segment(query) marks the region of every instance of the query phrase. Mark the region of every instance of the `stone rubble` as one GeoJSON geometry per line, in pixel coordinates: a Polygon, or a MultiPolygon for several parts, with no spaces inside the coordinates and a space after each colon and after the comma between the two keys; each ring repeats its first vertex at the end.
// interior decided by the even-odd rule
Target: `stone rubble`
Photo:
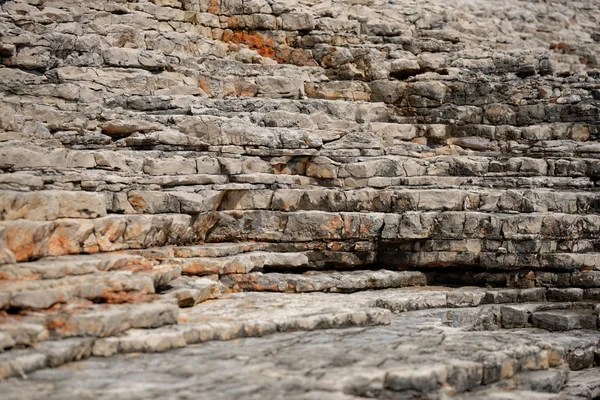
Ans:
{"type": "Polygon", "coordinates": [[[2,398],[188,398],[202,393],[211,398],[386,399],[593,399],[600,396],[600,73],[600,4],[595,0],[327,0],[112,0],[100,2],[65,0],[10,0],[0,2],[0,376],[2,398]]]}

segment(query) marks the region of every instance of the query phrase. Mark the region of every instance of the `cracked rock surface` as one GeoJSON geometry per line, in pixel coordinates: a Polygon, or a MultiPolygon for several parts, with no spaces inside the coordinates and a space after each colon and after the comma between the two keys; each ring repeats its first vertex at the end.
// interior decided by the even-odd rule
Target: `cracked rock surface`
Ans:
{"type": "Polygon", "coordinates": [[[498,323],[492,318],[483,323],[495,310],[482,308],[453,309],[443,308],[433,310],[408,312],[395,316],[384,325],[375,327],[274,334],[264,338],[252,338],[222,342],[215,341],[190,346],[159,355],[133,353],[106,358],[95,358],[56,369],[38,371],[30,375],[27,381],[6,380],[0,387],[11,398],[96,398],[141,399],[151,395],[160,397],[181,399],[200,394],[215,399],[245,398],[350,399],[372,397],[385,399],[406,398],[446,398],[475,399],[479,398],[532,399],[586,399],[600,391],[599,368],[592,368],[594,352],[600,350],[597,331],[579,331],[564,335],[533,328],[502,330],[499,326],[492,330],[484,325],[498,323]],[[592,357],[586,361],[586,352],[592,357]]]}
{"type": "Polygon", "coordinates": [[[0,0],[0,392],[3,398],[163,398],[350,399],[594,399],[600,397],[600,27],[600,5],[597,0],[108,0],[0,0]]]}

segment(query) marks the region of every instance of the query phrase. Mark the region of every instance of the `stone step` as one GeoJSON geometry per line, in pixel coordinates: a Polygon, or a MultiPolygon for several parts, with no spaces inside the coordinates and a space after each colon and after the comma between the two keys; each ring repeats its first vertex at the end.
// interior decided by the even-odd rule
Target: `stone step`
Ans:
{"type": "MultiPolygon", "coordinates": [[[[402,116],[396,116],[380,103],[362,103],[344,100],[342,90],[332,91],[339,98],[333,99],[313,97],[301,100],[291,99],[273,99],[266,97],[257,98],[253,97],[220,99],[203,99],[193,98],[187,103],[192,103],[191,113],[209,118],[214,116],[224,118],[244,116],[251,116],[257,123],[262,122],[267,126],[290,127],[288,121],[293,121],[296,127],[313,127],[317,125],[319,129],[343,128],[340,122],[353,123],[344,128],[354,128],[356,123],[368,125],[371,121],[375,125],[366,127],[367,131],[381,131],[385,125],[376,125],[380,122],[386,123],[390,122],[406,128],[409,124],[417,129],[412,134],[409,129],[402,129],[406,133],[393,136],[394,140],[411,140],[416,137],[431,139],[435,142],[452,137],[478,137],[490,140],[499,140],[519,142],[529,140],[567,140],[586,141],[595,128],[593,121],[570,120],[546,122],[542,119],[521,120],[521,126],[515,126],[515,110],[526,110],[511,104],[507,106],[501,102],[471,109],[467,107],[444,108],[437,113],[438,120],[431,120],[436,114],[427,115],[424,108],[409,113],[405,107],[401,108],[402,116]],[[448,120],[444,112],[465,112],[460,124],[448,120]],[[306,117],[288,110],[301,109],[306,117]],[[498,117],[492,114],[499,111],[498,117]]],[[[396,87],[406,85],[400,82],[386,82],[381,80],[371,83],[371,100],[381,101],[391,104],[389,97],[397,97],[396,87]]],[[[178,106],[174,104],[164,105],[174,110],[178,106]]],[[[187,117],[177,117],[176,122],[185,121],[187,117]]],[[[567,110],[574,106],[561,106],[567,110]]]]}
{"type": "MultiPolygon", "coordinates": [[[[323,182],[327,183],[327,186],[349,189],[370,188],[385,188],[394,189],[402,187],[428,188],[441,189],[445,188],[452,189],[476,189],[488,187],[500,189],[511,189],[518,187],[533,189],[571,189],[577,191],[596,188],[594,179],[585,177],[578,178],[562,177],[475,177],[449,176],[436,176],[422,175],[424,176],[400,177],[386,177],[388,176],[354,179],[356,178],[332,179],[326,178],[323,182]]],[[[297,188],[292,185],[312,186],[316,187],[312,179],[301,176],[262,174],[255,174],[251,175],[240,175],[231,177],[232,183],[263,185],[287,185],[291,188],[297,188]]],[[[324,173],[329,176],[329,171],[324,173]]]]}
{"type": "Polygon", "coordinates": [[[193,193],[174,191],[130,191],[127,195],[127,200],[131,206],[131,213],[155,214],[166,213],[195,213],[213,210],[269,210],[292,211],[304,210],[349,212],[358,211],[391,212],[444,210],[449,211],[518,212],[526,213],[539,212],[581,213],[586,214],[600,211],[595,192],[577,191],[564,191],[541,189],[519,190],[497,190],[416,188],[411,190],[362,188],[350,189],[271,189],[257,188],[257,189],[214,191],[216,190],[203,190],[193,193]]]}
{"type": "MultiPolygon", "coordinates": [[[[422,305],[426,308],[442,306],[436,299],[443,295],[443,306],[450,305],[457,307],[472,307],[481,303],[490,292],[505,294],[492,297],[500,303],[513,299],[516,294],[520,300],[539,299],[543,289],[507,290],[428,288],[377,291],[381,301],[376,301],[366,292],[360,292],[349,295],[339,294],[332,298],[321,293],[294,294],[240,293],[229,295],[216,302],[211,302],[183,311],[178,325],[156,329],[144,329],[137,324],[120,336],[106,336],[120,332],[113,323],[123,308],[129,308],[121,314],[132,321],[144,321],[152,326],[161,326],[156,317],[150,318],[138,309],[143,305],[113,306],[102,306],[87,316],[69,311],[66,323],[55,316],[37,316],[40,325],[48,324],[52,337],[59,335],[85,335],[104,338],[92,343],[82,343],[77,339],[54,342],[43,341],[31,351],[10,350],[1,356],[3,376],[18,375],[21,367],[23,373],[49,365],[45,349],[60,345],[61,351],[54,351],[51,366],[59,365],[63,362],[84,358],[90,355],[106,356],[121,352],[156,352],[213,339],[226,340],[238,337],[261,336],[279,331],[324,329],[347,326],[364,326],[389,323],[389,315],[374,307],[391,307],[395,304],[395,311],[406,311],[422,305]],[[332,310],[332,302],[342,305],[341,309],[332,310]],[[81,349],[76,352],[67,349],[81,349]]],[[[557,337],[558,344],[550,344],[552,351],[562,351],[557,356],[559,361],[570,355],[573,350],[598,342],[593,340],[565,338],[557,337]]],[[[530,354],[521,348],[514,356],[518,359],[517,365],[526,364],[531,368],[534,354],[530,354]]],[[[6,331],[18,338],[15,328],[20,327],[21,332],[36,332],[30,327],[26,329],[22,324],[8,323],[6,331]]],[[[572,307],[578,307],[576,303],[545,305],[546,309],[572,307]]],[[[573,353],[572,364],[585,360],[573,353]]],[[[167,312],[160,304],[144,306],[157,307],[157,311],[167,312]]],[[[538,304],[536,310],[545,309],[538,304]]],[[[32,316],[27,321],[31,327],[32,316]]],[[[50,334],[46,329],[46,340],[50,334]]]]}
{"type": "Polygon", "coordinates": [[[60,191],[56,190],[29,192],[24,193],[22,192],[0,190],[0,221],[14,220],[22,218],[45,221],[61,218],[96,218],[106,216],[106,208],[103,195],[97,193],[83,192],[60,191]]]}
{"type": "MultiPolygon", "coordinates": [[[[125,193],[119,194],[116,201],[121,203],[128,202],[127,196],[122,196],[131,190],[146,191],[150,187],[155,190],[162,189],[166,191],[176,190],[182,192],[197,192],[205,190],[229,190],[272,189],[271,185],[284,189],[318,189],[321,183],[329,188],[338,188],[347,190],[370,189],[402,190],[411,187],[418,189],[446,189],[479,190],[487,188],[498,189],[513,189],[517,187],[528,189],[563,190],[567,189],[577,192],[594,190],[595,175],[574,177],[563,174],[558,176],[480,176],[465,174],[467,176],[455,176],[423,175],[426,171],[414,173],[414,176],[374,176],[366,178],[333,178],[328,165],[320,166],[316,164],[311,167],[313,176],[309,177],[302,175],[261,173],[232,175],[231,179],[226,175],[166,175],[151,177],[128,174],[118,175],[108,172],[101,176],[87,176],[83,182],[79,173],[68,176],[66,180],[77,179],[74,184],[78,190],[105,192],[117,189],[125,193]]],[[[54,176],[48,180],[47,190],[61,189],[54,176]]],[[[133,212],[131,205],[125,205],[125,209],[117,209],[118,212],[133,212]]],[[[113,205],[109,203],[108,208],[112,210],[113,205]]]]}
{"type": "Polygon", "coordinates": [[[362,303],[348,302],[348,298],[326,299],[322,293],[286,294],[260,293],[235,293],[223,297],[217,302],[207,302],[198,307],[182,309],[179,324],[159,330],[132,330],[121,336],[96,340],[92,354],[98,356],[108,356],[121,352],[154,352],[211,340],[228,340],[244,337],[259,337],[277,332],[304,331],[390,324],[391,313],[387,310],[367,307],[362,303]],[[332,301],[341,306],[332,308],[332,301]]]}
{"type": "Polygon", "coordinates": [[[344,180],[337,179],[331,181],[330,186],[350,189],[371,188],[393,189],[411,187],[418,189],[461,189],[465,190],[486,188],[503,189],[511,189],[518,187],[529,189],[552,189],[581,191],[582,190],[593,190],[595,186],[593,178],[543,177],[479,177],[427,176],[420,176],[392,178],[386,177],[375,177],[364,179],[345,178],[344,180]]]}
{"type": "MultiPolygon", "coordinates": [[[[478,357],[468,359],[463,351],[470,346],[465,343],[466,338],[459,339],[452,336],[447,344],[455,346],[442,357],[435,354],[430,354],[430,361],[422,357],[411,357],[408,362],[387,370],[384,379],[383,385],[386,392],[392,395],[403,395],[421,397],[438,393],[452,393],[453,397],[462,398],[461,393],[467,392],[464,398],[482,398],[477,396],[469,397],[469,392],[476,393],[482,386],[496,383],[500,385],[506,380],[517,376],[521,371],[546,371],[549,367],[548,357],[544,349],[534,346],[526,345],[520,347],[520,351],[509,345],[500,351],[494,351],[493,345],[480,352],[478,357]]],[[[491,339],[484,334],[476,339],[485,342],[491,339]]]]}
{"type": "Polygon", "coordinates": [[[598,332],[594,330],[576,330],[578,331],[558,332],[549,332],[547,336],[548,340],[547,348],[551,358],[558,359],[562,358],[571,371],[580,371],[597,366],[596,355],[599,351],[598,332]]]}
{"type": "MultiPolygon", "coordinates": [[[[301,258],[308,257],[308,264],[300,266],[317,269],[325,269],[333,267],[341,269],[346,269],[361,265],[370,265],[375,263],[377,254],[375,251],[376,247],[373,242],[341,242],[328,243],[320,242],[279,243],[275,242],[237,242],[206,243],[201,245],[187,246],[172,246],[160,248],[152,248],[144,250],[129,250],[128,253],[140,255],[149,260],[168,262],[176,257],[180,263],[185,263],[184,258],[216,258],[232,256],[250,252],[287,253],[301,253],[301,258]]],[[[276,269],[279,265],[265,265],[265,269],[276,269]]],[[[289,268],[293,266],[288,263],[279,267],[289,268]]]]}
{"type": "Polygon", "coordinates": [[[139,249],[169,245],[196,244],[202,241],[213,242],[247,241],[282,242],[381,240],[385,242],[431,239],[482,239],[519,241],[530,240],[595,240],[600,230],[600,217],[594,214],[576,215],[560,213],[495,214],[475,212],[406,212],[401,214],[381,213],[337,213],[314,211],[283,212],[266,211],[218,211],[193,215],[179,214],[125,215],[111,215],[93,220],[81,219],[58,219],[54,221],[33,221],[21,220],[0,222],[0,253],[6,256],[1,260],[7,263],[68,254],[91,253],[131,249],[139,249]]]}
{"type": "MultiPolygon", "coordinates": [[[[598,285],[599,274],[595,271],[571,271],[567,272],[551,271],[533,271],[529,269],[498,271],[486,271],[479,269],[473,269],[470,274],[465,274],[465,270],[450,268],[421,270],[426,273],[431,284],[450,285],[488,286],[495,287],[523,288],[542,287],[555,289],[563,291],[572,291],[568,294],[563,294],[569,298],[575,298],[582,300],[596,301],[600,299],[600,289],[598,285]]],[[[556,296],[564,296],[557,292],[556,296]]]]}
{"type": "Polygon", "coordinates": [[[28,281],[5,281],[0,287],[0,292],[9,298],[4,307],[16,310],[41,310],[48,309],[58,303],[67,303],[77,298],[91,300],[97,302],[129,302],[136,298],[143,299],[155,293],[154,282],[150,276],[125,272],[116,272],[103,274],[90,274],[83,276],[66,277],[54,280],[28,281]]]}
{"type": "Polygon", "coordinates": [[[334,292],[347,293],[364,290],[408,287],[409,286],[423,286],[427,284],[426,276],[420,272],[406,271],[399,272],[395,271],[379,270],[375,271],[322,272],[312,272],[303,274],[279,273],[269,273],[253,272],[242,274],[232,274],[221,277],[221,281],[235,291],[262,291],[295,293],[312,292],[334,292]]]}
{"type": "Polygon", "coordinates": [[[0,254],[6,254],[5,263],[26,261],[51,256],[86,253],[109,252],[119,250],[136,249],[177,244],[185,244],[191,242],[196,236],[193,232],[193,226],[200,222],[190,215],[180,214],[162,214],[160,215],[111,215],[91,220],[85,219],[58,219],[54,221],[38,221],[20,220],[0,222],[0,254]]]}
{"type": "Polygon", "coordinates": [[[48,367],[57,367],[66,363],[88,358],[90,356],[94,340],[91,338],[71,338],[54,341],[48,341],[37,344],[34,348],[16,349],[0,354],[0,380],[14,376],[26,378],[28,373],[40,369],[48,367]]]}
{"type": "MultiPolygon", "coordinates": [[[[225,175],[238,176],[237,180],[243,180],[246,174],[262,173],[304,175],[316,178],[345,178],[360,179],[376,177],[455,176],[497,177],[596,177],[599,164],[600,148],[593,144],[564,141],[543,141],[545,147],[514,144],[510,151],[493,148],[483,151],[463,150],[458,144],[475,147],[474,143],[466,143],[467,138],[447,139],[457,145],[430,145],[407,142],[387,145],[383,137],[369,136],[369,145],[364,143],[357,149],[357,140],[365,143],[364,133],[350,133],[342,137],[338,134],[307,130],[295,130],[290,133],[278,132],[284,128],[271,128],[288,141],[296,140],[299,144],[284,148],[273,148],[270,128],[255,127],[263,130],[264,144],[238,142],[229,144],[203,144],[203,148],[184,149],[188,144],[178,144],[177,140],[185,142],[195,138],[176,131],[166,134],[134,133],[126,139],[125,147],[90,150],[79,150],[51,147],[37,147],[27,144],[13,144],[0,154],[0,165],[9,165],[12,171],[50,168],[67,174],[74,169],[80,169],[86,181],[93,181],[99,172],[96,168],[111,170],[135,181],[138,185],[175,185],[170,181],[196,178],[197,183],[210,184],[224,183],[225,175]],[[165,143],[169,137],[173,145],[165,143]],[[314,143],[309,148],[304,142],[314,143]],[[163,150],[172,145],[168,153],[163,150]]],[[[76,214],[78,210],[58,210],[55,202],[54,209],[41,213],[37,209],[35,217],[60,217],[66,213],[76,214]]],[[[103,213],[96,199],[90,198],[91,214],[103,213]]],[[[18,215],[18,210],[8,210],[3,213],[12,218],[18,215]]],[[[15,196],[8,191],[2,195],[8,199],[15,196]]],[[[48,180],[57,180],[57,175],[47,175],[48,180]]],[[[241,120],[240,125],[245,128],[249,123],[241,120]]],[[[258,133],[248,134],[252,141],[258,133]]],[[[37,195],[29,194],[33,202],[37,195]]],[[[83,183],[80,176],[77,183],[83,183]]],[[[89,185],[79,189],[87,190],[89,185]]],[[[470,138],[481,141],[486,139],[470,138]]]]}
{"type": "Polygon", "coordinates": [[[550,311],[546,311],[534,312],[532,315],[532,325],[538,328],[553,331],[566,331],[578,329],[590,329],[594,330],[599,328],[599,319],[598,314],[593,313],[592,310],[554,310],[550,311]]]}
{"type": "MultiPolygon", "coordinates": [[[[462,267],[475,267],[490,270],[517,270],[524,269],[564,271],[583,270],[600,270],[600,254],[592,249],[588,252],[582,253],[531,253],[515,250],[508,252],[504,247],[494,252],[478,251],[469,252],[453,251],[421,251],[411,252],[388,250],[383,250],[378,253],[378,261],[386,265],[397,268],[425,268],[462,267]]],[[[512,245],[518,247],[518,242],[512,245]]]]}
{"type": "MultiPolygon", "coordinates": [[[[391,189],[395,186],[476,187],[506,187],[559,188],[591,188],[598,173],[598,160],[586,158],[567,158],[565,154],[555,159],[530,158],[519,155],[500,162],[498,153],[487,157],[425,154],[421,157],[379,153],[366,156],[345,149],[320,152],[277,154],[269,148],[245,150],[241,146],[228,153],[219,147],[210,152],[172,152],[181,154],[167,157],[155,151],[101,151],[86,152],[90,161],[80,165],[70,165],[52,174],[38,174],[46,183],[44,187],[57,196],[63,196],[66,203],[78,193],[96,191],[114,192],[117,187],[126,193],[132,190],[145,191],[149,188],[170,190],[178,187],[197,186],[201,189],[218,189],[219,185],[231,183],[246,184],[308,185],[317,187],[321,185],[351,189],[370,186],[391,189]],[[69,189],[65,193],[56,189],[69,189]],[[72,173],[75,168],[81,173],[72,173]],[[101,168],[107,171],[89,168],[101,168]]],[[[63,209],[57,215],[56,203],[36,203],[36,195],[30,194],[19,201],[35,203],[29,205],[9,204],[4,218],[17,218],[19,214],[32,207],[33,218],[45,220],[62,216],[85,217],[87,212],[63,209]]],[[[99,210],[90,211],[92,216],[104,215],[106,211],[97,195],[89,193],[84,195],[92,198],[99,210]]],[[[185,194],[171,193],[186,203],[185,194]]],[[[3,191],[5,197],[15,196],[15,191],[3,191]]],[[[18,148],[11,148],[11,153],[18,153],[18,148]]],[[[83,151],[69,150],[79,154],[83,151]]],[[[35,157],[48,158],[41,154],[35,157]]],[[[34,168],[25,164],[26,169],[34,168]]]]}
{"type": "Polygon", "coordinates": [[[258,251],[252,251],[233,256],[217,257],[202,257],[172,258],[164,260],[165,263],[181,266],[183,274],[188,275],[211,275],[246,274],[254,270],[258,270],[267,267],[286,268],[298,268],[308,266],[308,258],[303,253],[278,253],[258,251]]]}
{"type": "MultiPolygon", "coordinates": [[[[505,122],[495,122],[498,124],[513,123],[518,126],[536,125],[555,122],[564,123],[594,123],[598,118],[597,100],[587,100],[582,102],[576,102],[572,104],[549,104],[545,102],[540,103],[520,106],[514,106],[514,111],[510,108],[503,110],[505,115],[513,119],[505,122]],[[588,116],[581,118],[580,109],[582,105],[589,105],[591,111],[588,116]]],[[[451,101],[446,102],[444,98],[441,103],[438,101],[434,108],[424,107],[416,107],[413,109],[404,109],[403,117],[409,117],[416,122],[421,123],[453,123],[460,122],[464,123],[474,121],[478,122],[485,118],[485,107],[453,106],[451,101]],[[460,119],[455,117],[458,110],[465,112],[460,119]]],[[[434,84],[439,84],[442,82],[431,82],[434,84]]]]}
{"type": "Polygon", "coordinates": [[[223,257],[232,256],[248,252],[265,250],[272,246],[268,243],[252,242],[245,242],[240,243],[207,243],[202,245],[192,246],[181,246],[173,247],[173,257],[182,258],[205,257],[223,257]]]}
{"type": "Polygon", "coordinates": [[[558,241],[533,239],[529,240],[503,240],[481,239],[425,239],[423,240],[410,240],[395,242],[383,243],[375,248],[373,248],[382,252],[389,251],[424,252],[422,253],[437,252],[492,252],[506,254],[547,254],[566,253],[573,254],[594,253],[600,244],[600,241],[594,239],[588,240],[562,240],[558,241]]]}
{"type": "Polygon", "coordinates": [[[24,263],[10,264],[5,264],[0,266],[0,285],[4,279],[14,280],[21,279],[57,279],[69,276],[84,275],[97,273],[103,271],[114,271],[121,270],[138,271],[149,270],[153,268],[152,262],[142,256],[124,253],[125,252],[110,252],[85,255],[75,255],[51,257],[47,257],[34,261],[24,263]]]}
{"type": "Polygon", "coordinates": [[[182,276],[174,280],[170,281],[168,287],[161,292],[161,296],[164,301],[170,301],[176,304],[180,307],[191,307],[207,300],[214,299],[220,296],[226,289],[220,282],[206,278],[199,278],[186,276],[182,276]]]}
{"type": "Polygon", "coordinates": [[[315,211],[301,211],[288,213],[272,211],[224,211],[218,213],[219,219],[207,234],[206,240],[212,242],[247,240],[297,242],[320,240],[336,241],[341,240],[365,240],[380,237],[382,241],[389,242],[431,238],[436,239],[448,239],[485,238],[495,240],[516,240],[544,239],[553,240],[594,239],[600,226],[600,218],[596,215],[573,215],[557,213],[491,214],[473,212],[405,212],[401,214],[367,213],[334,213],[315,211]],[[285,223],[285,230],[281,232],[281,223],[285,223]]]}
{"type": "MultiPolygon", "coordinates": [[[[457,146],[428,145],[415,143],[402,143],[393,146],[384,144],[379,137],[370,138],[371,146],[363,145],[357,148],[356,141],[365,139],[356,132],[339,138],[339,134],[327,137],[326,133],[319,131],[318,141],[330,141],[324,145],[307,148],[276,149],[266,145],[212,145],[205,149],[181,150],[175,145],[167,152],[160,149],[153,150],[149,143],[144,149],[111,148],[85,151],[59,148],[52,150],[40,148],[36,154],[29,145],[11,147],[10,158],[25,152],[32,156],[50,156],[54,153],[81,159],[78,163],[73,162],[63,165],[55,164],[56,169],[67,175],[72,168],[81,168],[84,177],[91,177],[99,172],[89,168],[98,167],[128,176],[136,176],[146,184],[160,182],[155,178],[165,175],[204,175],[208,178],[223,173],[230,175],[248,173],[265,173],[304,174],[301,169],[306,162],[317,164],[308,169],[309,176],[315,176],[317,166],[326,167],[334,176],[361,178],[373,176],[414,176],[431,174],[435,175],[508,177],[521,176],[595,176],[600,162],[592,144],[569,145],[562,140],[554,147],[550,147],[550,141],[546,141],[546,148],[526,147],[505,151],[490,149],[486,152],[466,151],[457,146]]],[[[6,159],[14,170],[45,167],[25,162],[6,159]]],[[[318,135],[308,130],[303,135],[318,135]]]]}
{"type": "Polygon", "coordinates": [[[179,277],[182,269],[178,266],[165,264],[154,268],[140,271],[119,271],[99,272],[76,276],[67,276],[56,279],[30,280],[10,280],[0,281],[0,294],[2,298],[1,308],[8,308],[14,310],[41,310],[48,309],[58,303],[67,303],[76,299],[84,299],[93,301],[97,303],[123,303],[149,300],[155,297],[156,289],[167,285],[171,281],[179,277]]]}
{"type": "MultiPolygon", "coordinates": [[[[447,320],[457,320],[461,323],[460,319],[466,315],[468,324],[474,321],[478,322],[482,311],[486,313],[493,312],[492,320],[497,324],[497,328],[509,329],[531,327],[531,314],[539,311],[579,309],[596,311],[595,302],[578,300],[566,302],[562,299],[557,299],[547,295],[549,289],[543,287],[522,289],[465,287],[455,288],[428,285],[424,287],[407,287],[400,290],[384,290],[377,292],[373,305],[379,307],[387,309],[395,313],[423,310],[434,309],[447,320]],[[464,312],[457,313],[456,308],[466,308],[464,312]],[[472,307],[486,306],[480,309],[472,307]]],[[[356,298],[367,297],[373,292],[359,292],[355,293],[356,298]]]]}
{"type": "Polygon", "coordinates": [[[125,304],[93,304],[89,302],[82,302],[72,301],[67,305],[42,312],[32,312],[26,315],[3,315],[0,321],[0,331],[3,335],[2,345],[3,349],[34,345],[39,342],[50,340],[60,340],[73,337],[87,337],[96,338],[112,336],[132,328],[150,328],[177,323],[178,313],[178,306],[160,302],[125,304]]]}
{"type": "Polygon", "coordinates": [[[569,374],[569,378],[562,392],[564,395],[577,396],[584,399],[586,398],[591,399],[598,397],[600,394],[600,367],[596,367],[575,371],[571,371],[569,374]]]}
{"type": "Polygon", "coordinates": [[[504,388],[499,389],[494,387],[490,389],[475,390],[461,394],[455,397],[458,400],[477,400],[483,398],[493,400],[518,400],[522,399],[539,400],[554,400],[561,397],[554,393],[550,393],[527,390],[522,390],[516,389],[507,392],[504,388]]]}
{"type": "Polygon", "coordinates": [[[500,388],[507,390],[529,390],[534,392],[553,393],[559,393],[567,381],[570,374],[567,371],[558,369],[548,369],[550,370],[529,371],[521,372],[515,375],[511,380],[501,382],[500,388]]]}
{"type": "Polygon", "coordinates": [[[135,255],[151,261],[163,261],[170,258],[182,258],[205,257],[211,257],[209,258],[232,256],[247,252],[266,250],[277,247],[274,243],[251,242],[224,242],[222,243],[206,243],[198,245],[182,246],[177,245],[125,251],[124,253],[135,255]]]}
{"type": "Polygon", "coordinates": [[[563,331],[577,329],[597,329],[598,325],[598,315],[595,309],[594,303],[576,302],[559,302],[557,303],[527,303],[501,306],[499,310],[500,319],[499,323],[502,328],[509,329],[528,327],[532,326],[552,331],[563,331]],[[561,318],[556,315],[563,315],[561,318]],[[534,319],[533,315],[537,315],[534,319]]]}

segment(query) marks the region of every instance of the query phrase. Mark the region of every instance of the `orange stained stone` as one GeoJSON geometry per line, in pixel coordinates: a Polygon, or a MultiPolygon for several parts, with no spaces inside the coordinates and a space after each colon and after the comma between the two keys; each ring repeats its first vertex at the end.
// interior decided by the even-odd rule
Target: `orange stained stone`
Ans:
{"type": "Polygon", "coordinates": [[[219,0],[210,0],[209,6],[207,10],[208,13],[214,14],[218,14],[220,10],[219,4],[219,0]]]}
{"type": "Polygon", "coordinates": [[[37,250],[36,238],[35,232],[18,226],[11,226],[7,231],[6,236],[7,246],[13,253],[17,261],[25,261],[36,256],[37,250]]]}

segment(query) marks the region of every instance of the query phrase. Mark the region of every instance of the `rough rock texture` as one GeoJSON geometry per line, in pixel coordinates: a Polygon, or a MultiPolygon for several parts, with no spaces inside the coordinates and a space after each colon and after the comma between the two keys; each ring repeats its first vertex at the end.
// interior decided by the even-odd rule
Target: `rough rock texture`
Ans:
{"type": "Polygon", "coordinates": [[[600,316],[600,4],[595,0],[142,0],[136,1],[0,0],[0,380],[0,392],[9,398],[145,398],[158,391],[163,397],[184,398],[204,391],[210,398],[285,398],[322,399],[381,398],[592,399],[600,396],[600,316]],[[37,371],[93,356],[100,357],[62,369],[37,371]],[[137,354],[183,348],[164,355],[137,354]]]}

